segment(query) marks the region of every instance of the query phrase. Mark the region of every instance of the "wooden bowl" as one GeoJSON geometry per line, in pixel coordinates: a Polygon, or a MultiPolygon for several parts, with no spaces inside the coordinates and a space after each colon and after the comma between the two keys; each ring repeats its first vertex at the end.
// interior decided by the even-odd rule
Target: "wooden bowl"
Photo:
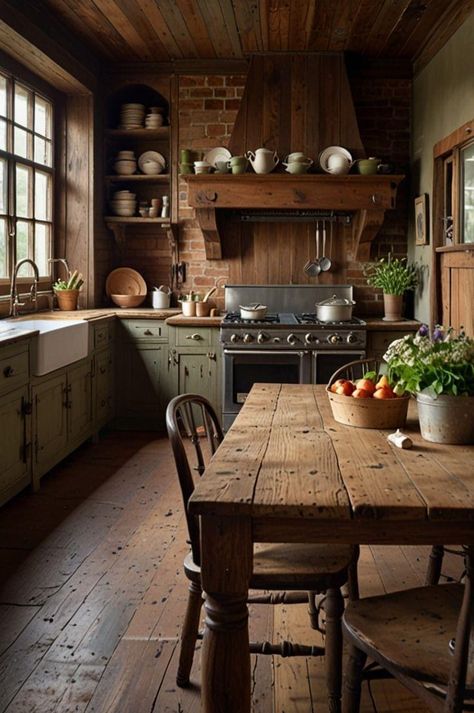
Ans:
{"type": "Polygon", "coordinates": [[[122,308],[132,308],[140,306],[144,301],[146,297],[146,294],[134,295],[115,294],[111,294],[110,297],[115,304],[122,308]]]}

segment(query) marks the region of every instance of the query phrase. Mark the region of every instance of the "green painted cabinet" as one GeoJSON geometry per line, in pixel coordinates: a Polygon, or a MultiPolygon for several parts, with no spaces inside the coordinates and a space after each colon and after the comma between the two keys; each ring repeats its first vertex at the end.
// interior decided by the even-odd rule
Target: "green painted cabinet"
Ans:
{"type": "Polygon", "coordinates": [[[66,370],[61,370],[49,378],[43,378],[32,386],[33,432],[33,472],[35,482],[59,461],[65,454],[68,435],[67,428],[67,418],[68,388],[66,370]]]}
{"type": "Polygon", "coordinates": [[[92,431],[93,410],[92,387],[92,361],[90,358],[78,365],[67,368],[68,396],[66,404],[68,411],[67,419],[68,431],[68,445],[71,450],[88,438],[92,431]]]}
{"type": "Polygon", "coordinates": [[[204,396],[210,400],[219,415],[221,412],[221,351],[219,343],[219,330],[214,328],[206,328],[176,327],[170,332],[171,378],[173,394],[196,393],[204,396]]]}
{"type": "Polygon", "coordinates": [[[164,414],[170,391],[169,375],[168,330],[166,325],[161,320],[122,320],[119,326],[116,380],[116,394],[117,402],[115,423],[118,428],[131,429],[164,430],[164,414]]]}
{"type": "Polygon", "coordinates": [[[94,407],[94,426],[97,431],[114,417],[114,357],[113,348],[102,349],[102,350],[96,353],[94,359],[93,399],[94,407]]]}
{"type": "Polygon", "coordinates": [[[30,469],[29,465],[30,457],[30,433],[28,387],[24,386],[0,398],[0,505],[26,486],[30,481],[30,469]]]}

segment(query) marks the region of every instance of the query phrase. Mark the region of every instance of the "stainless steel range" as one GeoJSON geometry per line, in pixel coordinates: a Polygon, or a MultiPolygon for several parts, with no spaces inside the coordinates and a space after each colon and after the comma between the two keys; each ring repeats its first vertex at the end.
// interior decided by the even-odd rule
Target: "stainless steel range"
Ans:
{"type": "Polygon", "coordinates": [[[352,286],[347,285],[303,286],[262,286],[232,285],[225,288],[225,307],[227,314],[221,325],[220,339],[223,346],[224,360],[223,421],[225,430],[230,427],[253,384],[258,382],[273,383],[327,383],[332,373],[347,362],[365,357],[366,339],[366,323],[357,318],[341,322],[321,322],[316,315],[316,304],[334,295],[352,300],[352,286]],[[239,306],[258,302],[268,306],[267,314],[263,320],[241,320],[239,306]]]}

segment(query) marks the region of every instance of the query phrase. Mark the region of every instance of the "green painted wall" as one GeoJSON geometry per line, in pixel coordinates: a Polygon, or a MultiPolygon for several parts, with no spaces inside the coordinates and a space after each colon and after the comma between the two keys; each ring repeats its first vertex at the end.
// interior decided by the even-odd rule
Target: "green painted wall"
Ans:
{"type": "MultiPolygon", "coordinates": [[[[457,32],[422,71],[415,77],[413,85],[413,107],[412,146],[413,176],[413,194],[429,193],[430,215],[432,211],[433,151],[434,144],[464,123],[474,118],[474,15],[473,13],[457,32]]],[[[417,318],[427,322],[429,318],[429,266],[431,262],[431,246],[416,247],[412,223],[409,229],[409,257],[424,265],[423,290],[417,292],[415,303],[415,313],[417,318]]]]}

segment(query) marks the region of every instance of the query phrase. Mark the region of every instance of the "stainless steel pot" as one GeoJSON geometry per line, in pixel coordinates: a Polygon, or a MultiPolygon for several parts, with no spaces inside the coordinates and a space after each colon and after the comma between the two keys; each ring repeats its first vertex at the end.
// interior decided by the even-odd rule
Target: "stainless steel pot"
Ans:
{"type": "Polygon", "coordinates": [[[348,321],[352,319],[352,312],[355,301],[343,298],[340,298],[334,295],[332,297],[319,303],[316,303],[317,318],[324,322],[348,321]]]}
{"type": "Polygon", "coordinates": [[[246,320],[261,320],[265,318],[267,311],[267,306],[257,303],[245,306],[240,305],[240,313],[241,319],[246,320]]]}

